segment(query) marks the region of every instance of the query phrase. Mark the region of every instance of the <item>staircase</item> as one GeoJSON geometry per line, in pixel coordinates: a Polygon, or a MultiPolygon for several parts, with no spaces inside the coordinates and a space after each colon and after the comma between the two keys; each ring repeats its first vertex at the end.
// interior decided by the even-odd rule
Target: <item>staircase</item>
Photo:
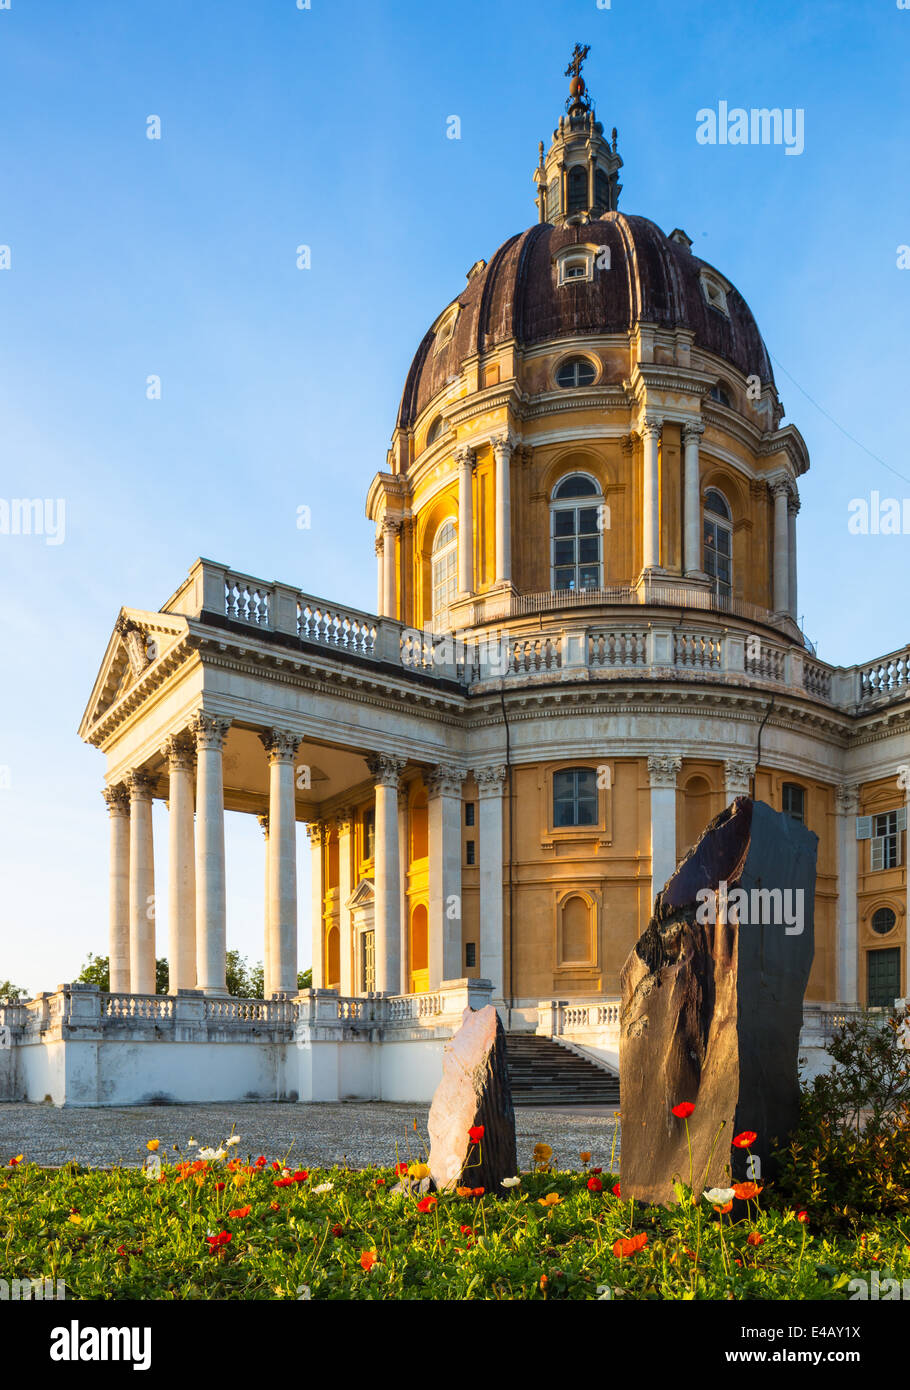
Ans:
{"type": "Polygon", "coordinates": [[[517,1106],[557,1106],[620,1105],[619,1078],[599,1065],[580,1056],[552,1038],[526,1033],[509,1032],[507,1036],[507,1053],[513,1104],[517,1106]]]}

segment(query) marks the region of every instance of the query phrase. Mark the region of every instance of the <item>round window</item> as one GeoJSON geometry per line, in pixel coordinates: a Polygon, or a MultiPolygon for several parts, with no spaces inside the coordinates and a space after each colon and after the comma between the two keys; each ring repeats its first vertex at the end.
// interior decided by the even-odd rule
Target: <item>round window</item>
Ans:
{"type": "Polygon", "coordinates": [[[556,374],[556,380],[559,387],[566,389],[591,385],[595,381],[596,371],[594,366],[587,358],[575,357],[563,362],[559,367],[556,374]]]}
{"type": "Polygon", "coordinates": [[[872,917],[872,930],[876,933],[882,935],[888,934],[894,927],[896,923],[896,914],[892,909],[885,907],[877,910],[872,917]]]}

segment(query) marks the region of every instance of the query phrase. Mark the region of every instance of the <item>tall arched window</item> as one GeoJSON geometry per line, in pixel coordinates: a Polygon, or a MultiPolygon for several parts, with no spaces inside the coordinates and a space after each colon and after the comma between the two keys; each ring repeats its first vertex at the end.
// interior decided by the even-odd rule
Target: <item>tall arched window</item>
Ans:
{"type": "Polygon", "coordinates": [[[575,473],[563,478],[554,489],[551,501],[551,587],[554,591],[563,590],[574,591],[602,588],[602,553],[601,524],[603,500],[599,486],[589,475],[575,473]]]}
{"type": "Polygon", "coordinates": [[[570,168],[568,172],[568,213],[583,211],[588,207],[588,172],[586,167],[577,165],[570,168]]]}
{"type": "Polygon", "coordinates": [[[427,431],[426,442],[427,447],[433,444],[442,436],[445,427],[442,416],[439,415],[434,418],[427,431]]]}
{"type": "Polygon", "coordinates": [[[713,488],[706,493],[704,504],[704,570],[712,578],[715,594],[723,597],[732,595],[732,521],[730,509],[722,494],[713,488]]]}
{"type": "Polygon", "coordinates": [[[440,527],[433,541],[432,554],[432,613],[434,624],[446,619],[449,606],[456,593],[457,581],[457,535],[454,520],[448,519],[440,527]]]}

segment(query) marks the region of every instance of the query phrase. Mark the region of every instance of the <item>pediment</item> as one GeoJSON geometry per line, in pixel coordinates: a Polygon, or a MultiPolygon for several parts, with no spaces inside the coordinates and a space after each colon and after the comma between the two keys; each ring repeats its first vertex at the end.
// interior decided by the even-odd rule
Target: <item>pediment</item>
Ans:
{"type": "Polygon", "coordinates": [[[365,877],[359,883],[345,905],[349,910],[355,910],[359,908],[370,907],[374,906],[374,881],[365,877]]]}
{"type": "Polygon", "coordinates": [[[93,726],[130,690],[140,681],[156,662],[162,659],[187,630],[187,620],[168,615],[124,608],[118,616],[79,728],[80,736],[87,740],[93,726]]]}

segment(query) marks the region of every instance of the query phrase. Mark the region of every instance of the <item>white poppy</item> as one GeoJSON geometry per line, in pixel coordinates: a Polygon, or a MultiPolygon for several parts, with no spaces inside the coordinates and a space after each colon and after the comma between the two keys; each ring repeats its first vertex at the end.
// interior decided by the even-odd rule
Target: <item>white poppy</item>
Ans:
{"type": "Polygon", "coordinates": [[[713,1205],[724,1205],[733,1200],[735,1194],[732,1188],[713,1188],[703,1192],[703,1197],[713,1205]]]}

